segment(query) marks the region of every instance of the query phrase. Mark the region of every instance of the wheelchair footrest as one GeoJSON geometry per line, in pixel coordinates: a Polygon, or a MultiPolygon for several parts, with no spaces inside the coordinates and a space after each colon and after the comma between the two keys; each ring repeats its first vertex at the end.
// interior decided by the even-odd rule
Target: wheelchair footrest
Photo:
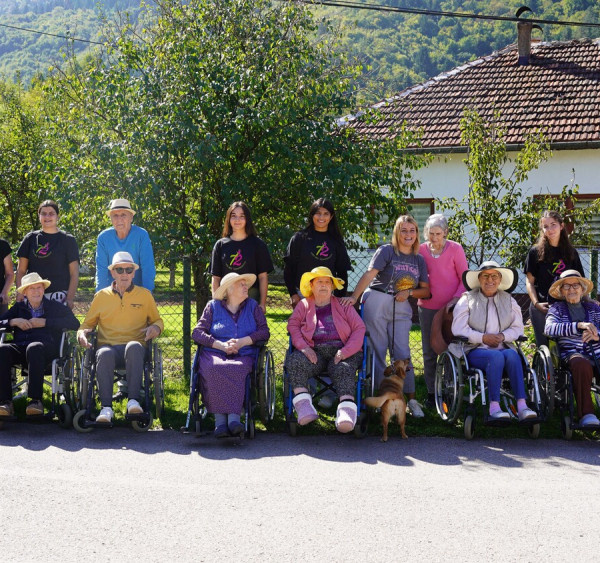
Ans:
{"type": "Polygon", "coordinates": [[[15,422],[19,420],[15,415],[11,415],[7,416],[0,416],[0,422],[15,422]]]}
{"type": "Polygon", "coordinates": [[[130,414],[125,414],[125,420],[129,422],[135,421],[144,423],[146,424],[150,422],[150,414],[146,412],[142,412],[144,413],[130,414]]]}
{"type": "Polygon", "coordinates": [[[486,426],[498,428],[505,428],[511,425],[512,422],[510,418],[504,418],[498,419],[492,418],[486,413],[483,418],[484,418],[484,425],[486,426]]]}
{"type": "Polygon", "coordinates": [[[537,417],[525,419],[521,421],[517,421],[520,426],[527,427],[533,426],[533,425],[542,423],[544,421],[542,417],[537,416],[537,417]]]}

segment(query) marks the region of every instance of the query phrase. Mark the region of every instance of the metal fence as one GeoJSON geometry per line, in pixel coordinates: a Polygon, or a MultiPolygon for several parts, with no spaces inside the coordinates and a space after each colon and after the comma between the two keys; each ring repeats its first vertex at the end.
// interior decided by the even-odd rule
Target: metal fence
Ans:
{"type": "MultiPolygon", "coordinates": [[[[160,338],[160,344],[163,350],[164,368],[167,375],[178,376],[189,375],[192,357],[196,347],[191,339],[191,332],[196,323],[196,304],[192,285],[190,264],[189,259],[183,258],[172,270],[158,268],[154,295],[166,328],[160,338]]],[[[267,304],[267,318],[271,332],[270,347],[275,357],[278,373],[281,373],[283,361],[288,345],[286,323],[292,311],[287,291],[283,283],[281,271],[276,271],[271,276],[267,304]]],[[[422,355],[421,336],[415,300],[413,304],[413,325],[410,336],[411,353],[416,373],[422,373],[422,355]]],[[[349,290],[351,291],[367,268],[373,251],[366,250],[351,253],[354,268],[349,277],[349,290]]],[[[579,250],[586,276],[591,278],[597,288],[598,274],[598,248],[583,248],[579,250]]],[[[79,288],[75,312],[81,316],[85,314],[93,297],[93,280],[83,278],[79,288]]],[[[514,294],[522,308],[524,319],[528,320],[529,299],[525,291],[524,274],[519,272],[520,281],[514,294]]]]}

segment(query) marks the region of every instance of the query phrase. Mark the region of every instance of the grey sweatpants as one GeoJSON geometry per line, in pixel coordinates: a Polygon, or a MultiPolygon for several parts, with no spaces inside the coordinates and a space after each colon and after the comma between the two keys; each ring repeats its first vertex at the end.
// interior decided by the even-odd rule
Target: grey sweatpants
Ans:
{"type": "Polygon", "coordinates": [[[139,400],[142,381],[145,349],[138,341],[131,341],[127,345],[103,346],[96,351],[96,370],[101,406],[112,406],[114,375],[114,370],[125,368],[129,399],[139,400]]]}
{"type": "MultiPolygon", "coordinates": [[[[394,317],[394,296],[373,290],[367,290],[363,295],[364,309],[364,320],[372,342],[375,364],[375,385],[377,389],[384,377],[383,372],[386,366],[387,352],[393,348],[393,356],[395,360],[410,359],[409,335],[412,324],[412,308],[408,301],[396,303],[394,317]]],[[[411,363],[407,371],[404,386],[404,393],[414,393],[415,389],[414,369],[411,363]]]]}

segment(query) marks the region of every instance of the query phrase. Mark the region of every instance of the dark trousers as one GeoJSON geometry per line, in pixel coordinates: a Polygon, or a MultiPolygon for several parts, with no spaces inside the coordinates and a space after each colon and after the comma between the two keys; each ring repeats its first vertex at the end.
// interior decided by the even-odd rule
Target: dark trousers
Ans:
{"type": "Polygon", "coordinates": [[[34,342],[27,345],[21,344],[6,343],[0,344],[0,401],[4,402],[12,400],[11,367],[15,365],[27,365],[29,374],[28,395],[30,399],[41,400],[43,392],[43,379],[46,362],[46,351],[43,343],[39,342],[34,342]]]}
{"type": "Polygon", "coordinates": [[[594,408],[591,396],[591,385],[594,372],[593,366],[589,360],[581,356],[574,356],[569,359],[569,366],[573,379],[574,394],[577,406],[578,417],[581,418],[583,416],[594,412],[594,408]]]}

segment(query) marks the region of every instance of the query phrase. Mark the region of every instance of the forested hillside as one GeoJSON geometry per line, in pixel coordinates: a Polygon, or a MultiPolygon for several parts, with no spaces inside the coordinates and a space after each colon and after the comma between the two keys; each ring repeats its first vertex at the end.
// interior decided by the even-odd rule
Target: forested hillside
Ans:
{"type": "MultiPolygon", "coordinates": [[[[516,41],[516,25],[512,22],[500,22],[406,14],[399,14],[338,8],[321,7],[315,9],[319,16],[324,16],[341,29],[345,48],[363,63],[365,72],[362,84],[367,99],[377,99],[512,43],[516,41]]],[[[112,19],[117,9],[135,14],[140,0],[17,0],[1,0],[0,7],[1,23],[59,34],[69,33],[80,38],[101,40],[101,11],[112,19]]],[[[600,23],[600,2],[594,0],[363,0],[367,3],[399,7],[508,16],[513,16],[520,5],[527,4],[533,11],[533,18],[600,23]]],[[[60,60],[60,50],[65,48],[66,40],[0,27],[0,75],[13,81],[19,72],[25,85],[36,72],[44,72],[48,66],[60,60]]],[[[543,32],[536,32],[536,37],[545,40],[566,40],[571,38],[600,36],[598,29],[544,25],[543,32]]],[[[74,47],[78,53],[90,48],[88,44],[75,42],[74,47]]]]}

